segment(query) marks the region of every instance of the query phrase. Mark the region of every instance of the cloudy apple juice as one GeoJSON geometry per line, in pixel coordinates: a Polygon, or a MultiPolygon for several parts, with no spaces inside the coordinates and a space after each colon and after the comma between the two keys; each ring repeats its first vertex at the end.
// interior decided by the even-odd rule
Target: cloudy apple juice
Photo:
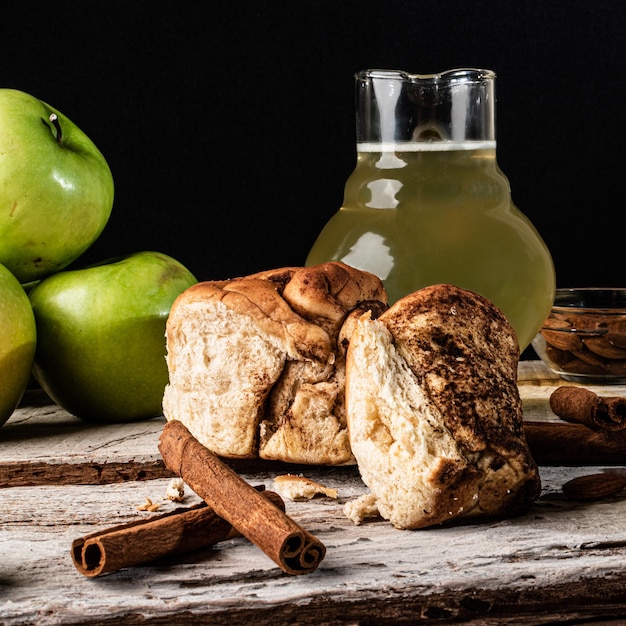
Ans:
{"type": "Polygon", "coordinates": [[[449,283],[480,293],[500,307],[515,328],[522,349],[528,345],[550,310],[555,286],[554,268],[550,254],[533,225],[512,203],[509,182],[497,165],[495,142],[467,142],[455,143],[409,142],[405,144],[359,144],[356,168],[346,183],[343,205],[321,232],[307,258],[308,265],[334,260],[339,260],[377,275],[383,280],[391,303],[405,295],[430,284],[449,283]]]}

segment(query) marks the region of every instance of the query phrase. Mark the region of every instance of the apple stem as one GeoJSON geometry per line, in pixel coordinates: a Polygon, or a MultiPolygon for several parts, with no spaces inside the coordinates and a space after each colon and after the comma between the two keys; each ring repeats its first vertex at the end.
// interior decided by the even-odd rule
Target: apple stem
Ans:
{"type": "Polygon", "coordinates": [[[52,113],[49,117],[49,121],[52,123],[56,130],[56,138],[58,143],[61,144],[62,140],[62,130],[60,124],[58,120],[58,116],[54,113],[52,113]]]}

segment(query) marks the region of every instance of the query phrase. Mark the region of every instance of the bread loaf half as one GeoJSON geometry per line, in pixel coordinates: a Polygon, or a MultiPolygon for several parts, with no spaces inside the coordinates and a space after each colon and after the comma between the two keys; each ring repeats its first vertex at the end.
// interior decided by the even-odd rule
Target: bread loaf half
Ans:
{"type": "Polygon", "coordinates": [[[327,263],[309,268],[281,268],[233,280],[198,283],[180,295],[171,308],[166,331],[169,383],[164,392],[163,409],[166,418],[180,420],[201,443],[220,456],[246,458],[257,457],[295,463],[336,465],[354,462],[349,443],[345,413],[345,330],[367,310],[376,316],[386,309],[386,294],[380,279],[340,263],[327,263]]]}
{"type": "Polygon", "coordinates": [[[539,471],[528,450],[523,431],[521,401],[517,385],[518,343],[513,329],[500,311],[481,295],[444,284],[424,288],[400,300],[376,319],[365,313],[355,324],[347,354],[346,404],[351,447],[364,481],[375,497],[380,514],[399,528],[423,528],[464,516],[511,516],[528,510],[540,491],[539,471]]]}

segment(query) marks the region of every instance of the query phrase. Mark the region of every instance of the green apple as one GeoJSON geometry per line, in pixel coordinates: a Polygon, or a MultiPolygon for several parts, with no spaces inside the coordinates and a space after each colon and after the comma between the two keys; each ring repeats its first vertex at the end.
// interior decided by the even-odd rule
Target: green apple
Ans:
{"type": "Polygon", "coordinates": [[[37,347],[33,371],[34,377],[53,400],[72,414],[89,421],[117,422],[152,418],[162,414],[162,398],[168,379],[166,360],[165,328],[171,305],[177,296],[197,281],[183,265],[165,254],[154,252],[139,252],[87,267],[62,271],[43,279],[29,292],[37,328],[37,347]]]}
{"type": "Polygon", "coordinates": [[[17,279],[4,266],[0,265],[0,427],[10,417],[18,404],[30,380],[36,344],[36,327],[32,309],[27,295],[17,279]]]}
{"type": "Polygon", "coordinates": [[[113,204],[114,188],[112,175],[106,160],[90,139],[62,113],[29,94],[13,89],[0,89],[0,261],[24,284],[65,268],[91,246],[99,236],[109,220],[113,204]]]}

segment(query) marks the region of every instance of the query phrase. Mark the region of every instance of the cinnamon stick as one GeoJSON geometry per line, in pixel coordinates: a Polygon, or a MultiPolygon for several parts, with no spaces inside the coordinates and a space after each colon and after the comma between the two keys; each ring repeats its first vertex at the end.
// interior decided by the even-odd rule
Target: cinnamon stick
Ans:
{"type": "Polygon", "coordinates": [[[553,412],[562,419],[569,422],[583,424],[595,429],[613,431],[626,429],[626,398],[614,396],[608,397],[601,397],[592,391],[582,387],[560,386],[550,395],[550,405],[553,412]]]}
{"type": "MultiPolygon", "coordinates": [[[[74,540],[71,549],[72,560],[79,572],[88,577],[95,577],[107,574],[123,568],[144,564],[162,557],[177,555],[208,547],[242,535],[204,503],[173,511],[153,517],[115,526],[74,540]]],[[[270,491],[263,491],[263,497],[284,511],[284,502],[278,494],[270,491]]]]}
{"type": "Polygon", "coordinates": [[[538,464],[543,465],[581,466],[586,465],[621,465],[626,464],[626,430],[615,432],[593,429],[585,425],[563,422],[556,422],[524,421],[524,428],[526,439],[533,458],[538,464]]]}
{"type": "Polygon", "coordinates": [[[172,419],[164,426],[159,443],[159,449],[167,467],[177,474],[220,516],[256,545],[284,571],[290,574],[305,574],[314,571],[325,556],[326,549],[322,543],[259,493],[214,454],[196,440],[181,422],[172,419]]]}

